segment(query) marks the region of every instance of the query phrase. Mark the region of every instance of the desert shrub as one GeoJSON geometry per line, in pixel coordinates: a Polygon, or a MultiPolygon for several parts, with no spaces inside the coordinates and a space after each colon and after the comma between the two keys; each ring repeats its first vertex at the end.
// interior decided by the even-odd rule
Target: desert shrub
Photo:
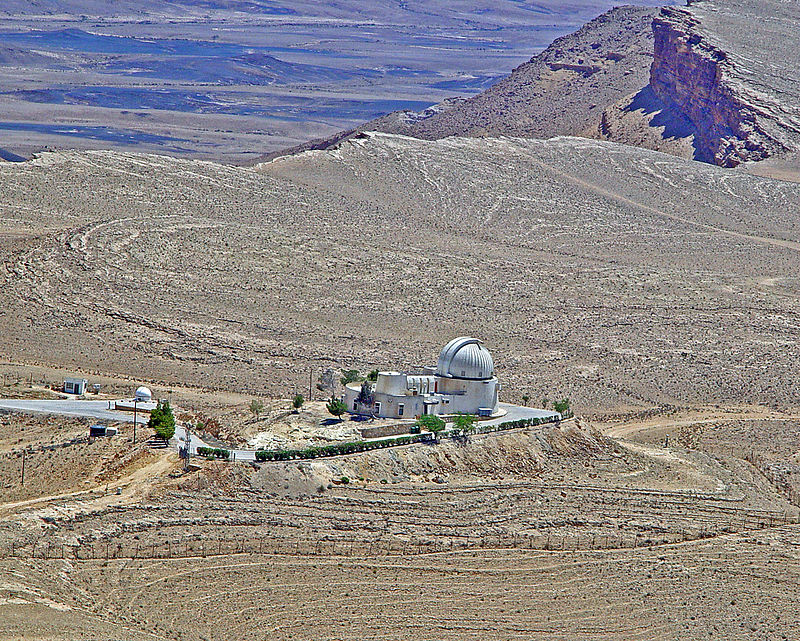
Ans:
{"type": "Polygon", "coordinates": [[[249,410],[257,419],[264,410],[264,404],[261,400],[257,399],[253,399],[249,405],[249,410]]]}
{"type": "Polygon", "coordinates": [[[445,422],[437,416],[424,414],[417,419],[416,424],[420,429],[424,429],[431,432],[436,435],[443,431],[445,427],[445,422]]]}
{"type": "Polygon", "coordinates": [[[570,408],[570,401],[567,397],[558,401],[554,402],[553,405],[555,411],[560,413],[564,417],[568,417],[572,415],[572,412],[570,408]]]}
{"type": "Polygon", "coordinates": [[[475,415],[461,413],[457,413],[454,419],[454,429],[464,436],[473,431],[477,418],[475,415]]]}
{"type": "Polygon", "coordinates": [[[360,381],[362,380],[358,370],[353,369],[349,370],[342,369],[342,375],[340,379],[341,385],[345,386],[350,383],[360,381]]]}

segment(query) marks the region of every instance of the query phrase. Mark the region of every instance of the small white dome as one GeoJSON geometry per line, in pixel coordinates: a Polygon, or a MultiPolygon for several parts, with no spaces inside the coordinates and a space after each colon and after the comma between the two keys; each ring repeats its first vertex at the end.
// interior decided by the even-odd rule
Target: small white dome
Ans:
{"type": "Polygon", "coordinates": [[[436,372],[438,376],[476,380],[484,380],[493,378],[493,360],[489,352],[478,339],[467,337],[459,337],[449,342],[442,350],[439,357],[436,372]]]}
{"type": "Polygon", "coordinates": [[[136,389],[135,394],[135,399],[139,401],[146,402],[151,401],[152,397],[152,393],[149,387],[141,386],[136,389]]]}

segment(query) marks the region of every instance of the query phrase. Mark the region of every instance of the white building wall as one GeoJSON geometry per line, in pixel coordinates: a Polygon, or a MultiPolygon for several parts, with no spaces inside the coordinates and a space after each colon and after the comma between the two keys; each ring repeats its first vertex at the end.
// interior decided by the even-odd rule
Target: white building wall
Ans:
{"type": "Polygon", "coordinates": [[[457,379],[441,377],[430,377],[425,386],[415,377],[408,377],[403,374],[392,372],[380,374],[373,394],[375,407],[363,407],[356,402],[361,388],[360,382],[347,385],[343,399],[349,412],[368,415],[375,414],[382,417],[397,418],[413,418],[425,413],[427,402],[428,412],[439,415],[461,413],[477,414],[480,408],[490,408],[493,414],[498,411],[498,396],[499,384],[496,378],[483,381],[457,379]],[[413,389],[428,388],[430,392],[414,394],[408,389],[410,385],[413,389]]]}

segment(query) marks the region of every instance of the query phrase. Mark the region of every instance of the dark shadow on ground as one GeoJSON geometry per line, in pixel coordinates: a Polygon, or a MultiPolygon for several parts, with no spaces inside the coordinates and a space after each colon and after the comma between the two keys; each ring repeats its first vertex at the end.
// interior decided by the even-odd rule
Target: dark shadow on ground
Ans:
{"type": "Polygon", "coordinates": [[[693,152],[693,159],[698,161],[709,162],[698,148],[696,137],[696,127],[685,115],[664,103],[653,91],[651,87],[647,85],[632,97],[632,101],[622,110],[627,113],[639,111],[648,116],[653,116],[649,121],[650,127],[663,127],[662,138],[666,140],[673,139],[684,139],[692,137],[693,152]]]}

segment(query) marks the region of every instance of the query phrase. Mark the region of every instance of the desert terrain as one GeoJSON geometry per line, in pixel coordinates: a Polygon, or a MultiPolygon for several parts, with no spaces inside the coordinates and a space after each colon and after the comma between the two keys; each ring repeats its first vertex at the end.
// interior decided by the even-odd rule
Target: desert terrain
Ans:
{"type": "MultiPolygon", "coordinates": [[[[797,625],[794,603],[798,524],[798,424],[795,361],[798,185],[603,141],[583,139],[453,138],[437,141],[376,134],[250,168],[115,152],[57,152],[26,163],[2,163],[3,331],[6,369],[17,387],[73,372],[97,378],[109,393],[143,381],[189,410],[212,412],[228,428],[219,437],[247,442],[255,428],[245,419],[247,399],[262,396],[276,413],[327,369],[405,367],[429,364],[454,333],[476,333],[492,348],[505,400],[570,397],[577,421],[314,461],[235,463],[200,460],[186,473],[174,451],[131,440],[129,428],[107,443],[86,441],[86,421],[7,414],[3,420],[3,635],[9,638],[417,638],[767,638],[789,638],[797,625]],[[21,449],[26,447],[29,486],[19,484],[21,449]]],[[[317,399],[305,419],[279,418],[273,433],[303,439],[324,411],[317,399]]]]}
{"type": "Polygon", "coordinates": [[[512,136],[542,138],[569,134],[609,140],[727,167],[742,166],[749,172],[785,180],[800,180],[798,150],[800,143],[800,95],[796,70],[800,56],[794,34],[800,24],[800,12],[795,3],[742,0],[729,1],[703,0],[679,6],[614,8],[570,34],[557,38],[549,47],[477,95],[444,101],[423,111],[403,110],[318,140],[272,154],[268,158],[310,149],[325,149],[363,131],[380,131],[436,140],[450,136],[512,136]],[[777,45],[781,55],[767,54],[777,45]]]}
{"type": "MultiPolygon", "coordinates": [[[[246,167],[197,159],[105,149],[47,151],[26,162],[0,162],[0,399],[51,399],[65,376],[82,376],[101,386],[87,398],[118,399],[144,383],[215,447],[281,448],[347,442],[360,437],[358,420],[332,418],[324,405],[346,371],[406,370],[434,364],[442,346],[458,334],[480,337],[493,356],[502,401],[541,407],[567,397],[576,416],[559,421],[315,459],[232,461],[194,456],[188,464],[146,427],[120,421],[116,437],[88,438],[92,418],[0,411],[0,637],[14,640],[342,639],[794,639],[800,626],[796,604],[800,559],[800,394],[797,387],[800,289],[800,182],[793,180],[794,71],[782,60],[770,92],[755,92],[746,70],[767,68],[757,39],[788,32],[794,9],[783,5],[778,19],[753,26],[754,42],[743,43],[742,17],[760,15],[749,0],[737,0],[724,10],[707,0],[680,9],[616,8],[559,41],[485,93],[420,114],[396,114],[383,121],[392,132],[357,127],[246,167]],[[717,79],[716,129],[696,116],[710,85],[685,81],[700,67],[717,79]]],[[[119,29],[154,20],[162,2],[118,4],[119,29]]],[[[54,2],[41,2],[39,21],[66,20],[54,2]]],[[[212,21],[243,4],[233,1],[204,6],[212,21]]],[[[324,17],[349,30],[346,2],[324,17]]],[[[182,3],[169,19],[196,28],[182,3]]],[[[421,5],[397,5],[397,19],[421,5]]],[[[466,20],[448,7],[441,20],[466,20]]],[[[98,7],[82,2],[90,23],[98,7]]],[[[299,20],[278,12],[267,21],[299,20]]],[[[7,8],[13,22],[24,3],[7,8]]],[[[509,21],[523,9],[507,6],[509,21]]]]}
{"type": "MultiPolygon", "coordinates": [[[[251,161],[266,153],[336,133],[400,109],[418,111],[455,95],[472,95],[486,88],[562,34],[569,33],[614,4],[608,0],[586,0],[564,3],[547,0],[528,6],[509,0],[460,2],[457,7],[442,1],[383,2],[366,5],[362,2],[254,1],[107,2],[62,0],[29,2],[13,0],[0,5],[0,159],[19,159],[45,149],[109,149],[150,152],[236,163],[251,161]]],[[[655,4],[654,0],[639,0],[638,4],[655,4]]]]}
{"type": "MultiPolygon", "coordinates": [[[[0,534],[4,638],[71,639],[383,638],[596,638],[789,638],[798,624],[794,603],[799,509],[756,467],[726,450],[725,425],[759,413],[752,407],[733,418],[722,411],[701,414],[683,413],[615,424],[626,436],[613,441],[583,421],[536,432],[525,430],[435,445],[420,445],[326,461],[254,465],[202,461],[195,472],[182,473],[175,453],[140,446],[136,457],[109,456],[99,470],[88,466],[80,489],[67,493],[68,483],[40,489],[38,498],[3,504],[0,534]],[[716,426],[691,445],[651,443],[681,424],[716,426]]],[[[131,451],[129,433],[114,444],[76,443],[67,448],[97,464],[92,447],[131,451]]],[[[793,424],[795,433],[783,441],[796,447],[797,418],[762,409],[757,426],[793,424]]],[[[50,469],[51,461],[36,449],[36,435],[29,435],[29,464],[34,475],[50,469]]],[[[11,415],[0,426],[4,435],[32,419],[11,415]]],[[[766,432],[749,443],[759,449],[775,436],[766,432]]]]}
{"type": "Polygon", "coordinates": [[[799,403],[791,374],[798,366],[791,346],[797,339],[795,277],[800,236],[795,215],[800,197],[798,186],[610,143],[568,137],[547,142],[518,139],[449,139],[431,142],[378,134],[346,143],[338,150],[311,153],[249,169],[164,158],[100,152],[47,154],[30,163],[0,165],[5,198],[0,224],[3,252],[5,305],[0,314],[7,360],[140,377],[165,387],[185,385],[285,397],[308,388],[308,380],[326,367],[369,369],[429,365],[453,334],[477,334],[492,348],[507,400],[569,397],[585,416],[597,417],[626,408],[735,402],[785,408],[799,403]]]}

